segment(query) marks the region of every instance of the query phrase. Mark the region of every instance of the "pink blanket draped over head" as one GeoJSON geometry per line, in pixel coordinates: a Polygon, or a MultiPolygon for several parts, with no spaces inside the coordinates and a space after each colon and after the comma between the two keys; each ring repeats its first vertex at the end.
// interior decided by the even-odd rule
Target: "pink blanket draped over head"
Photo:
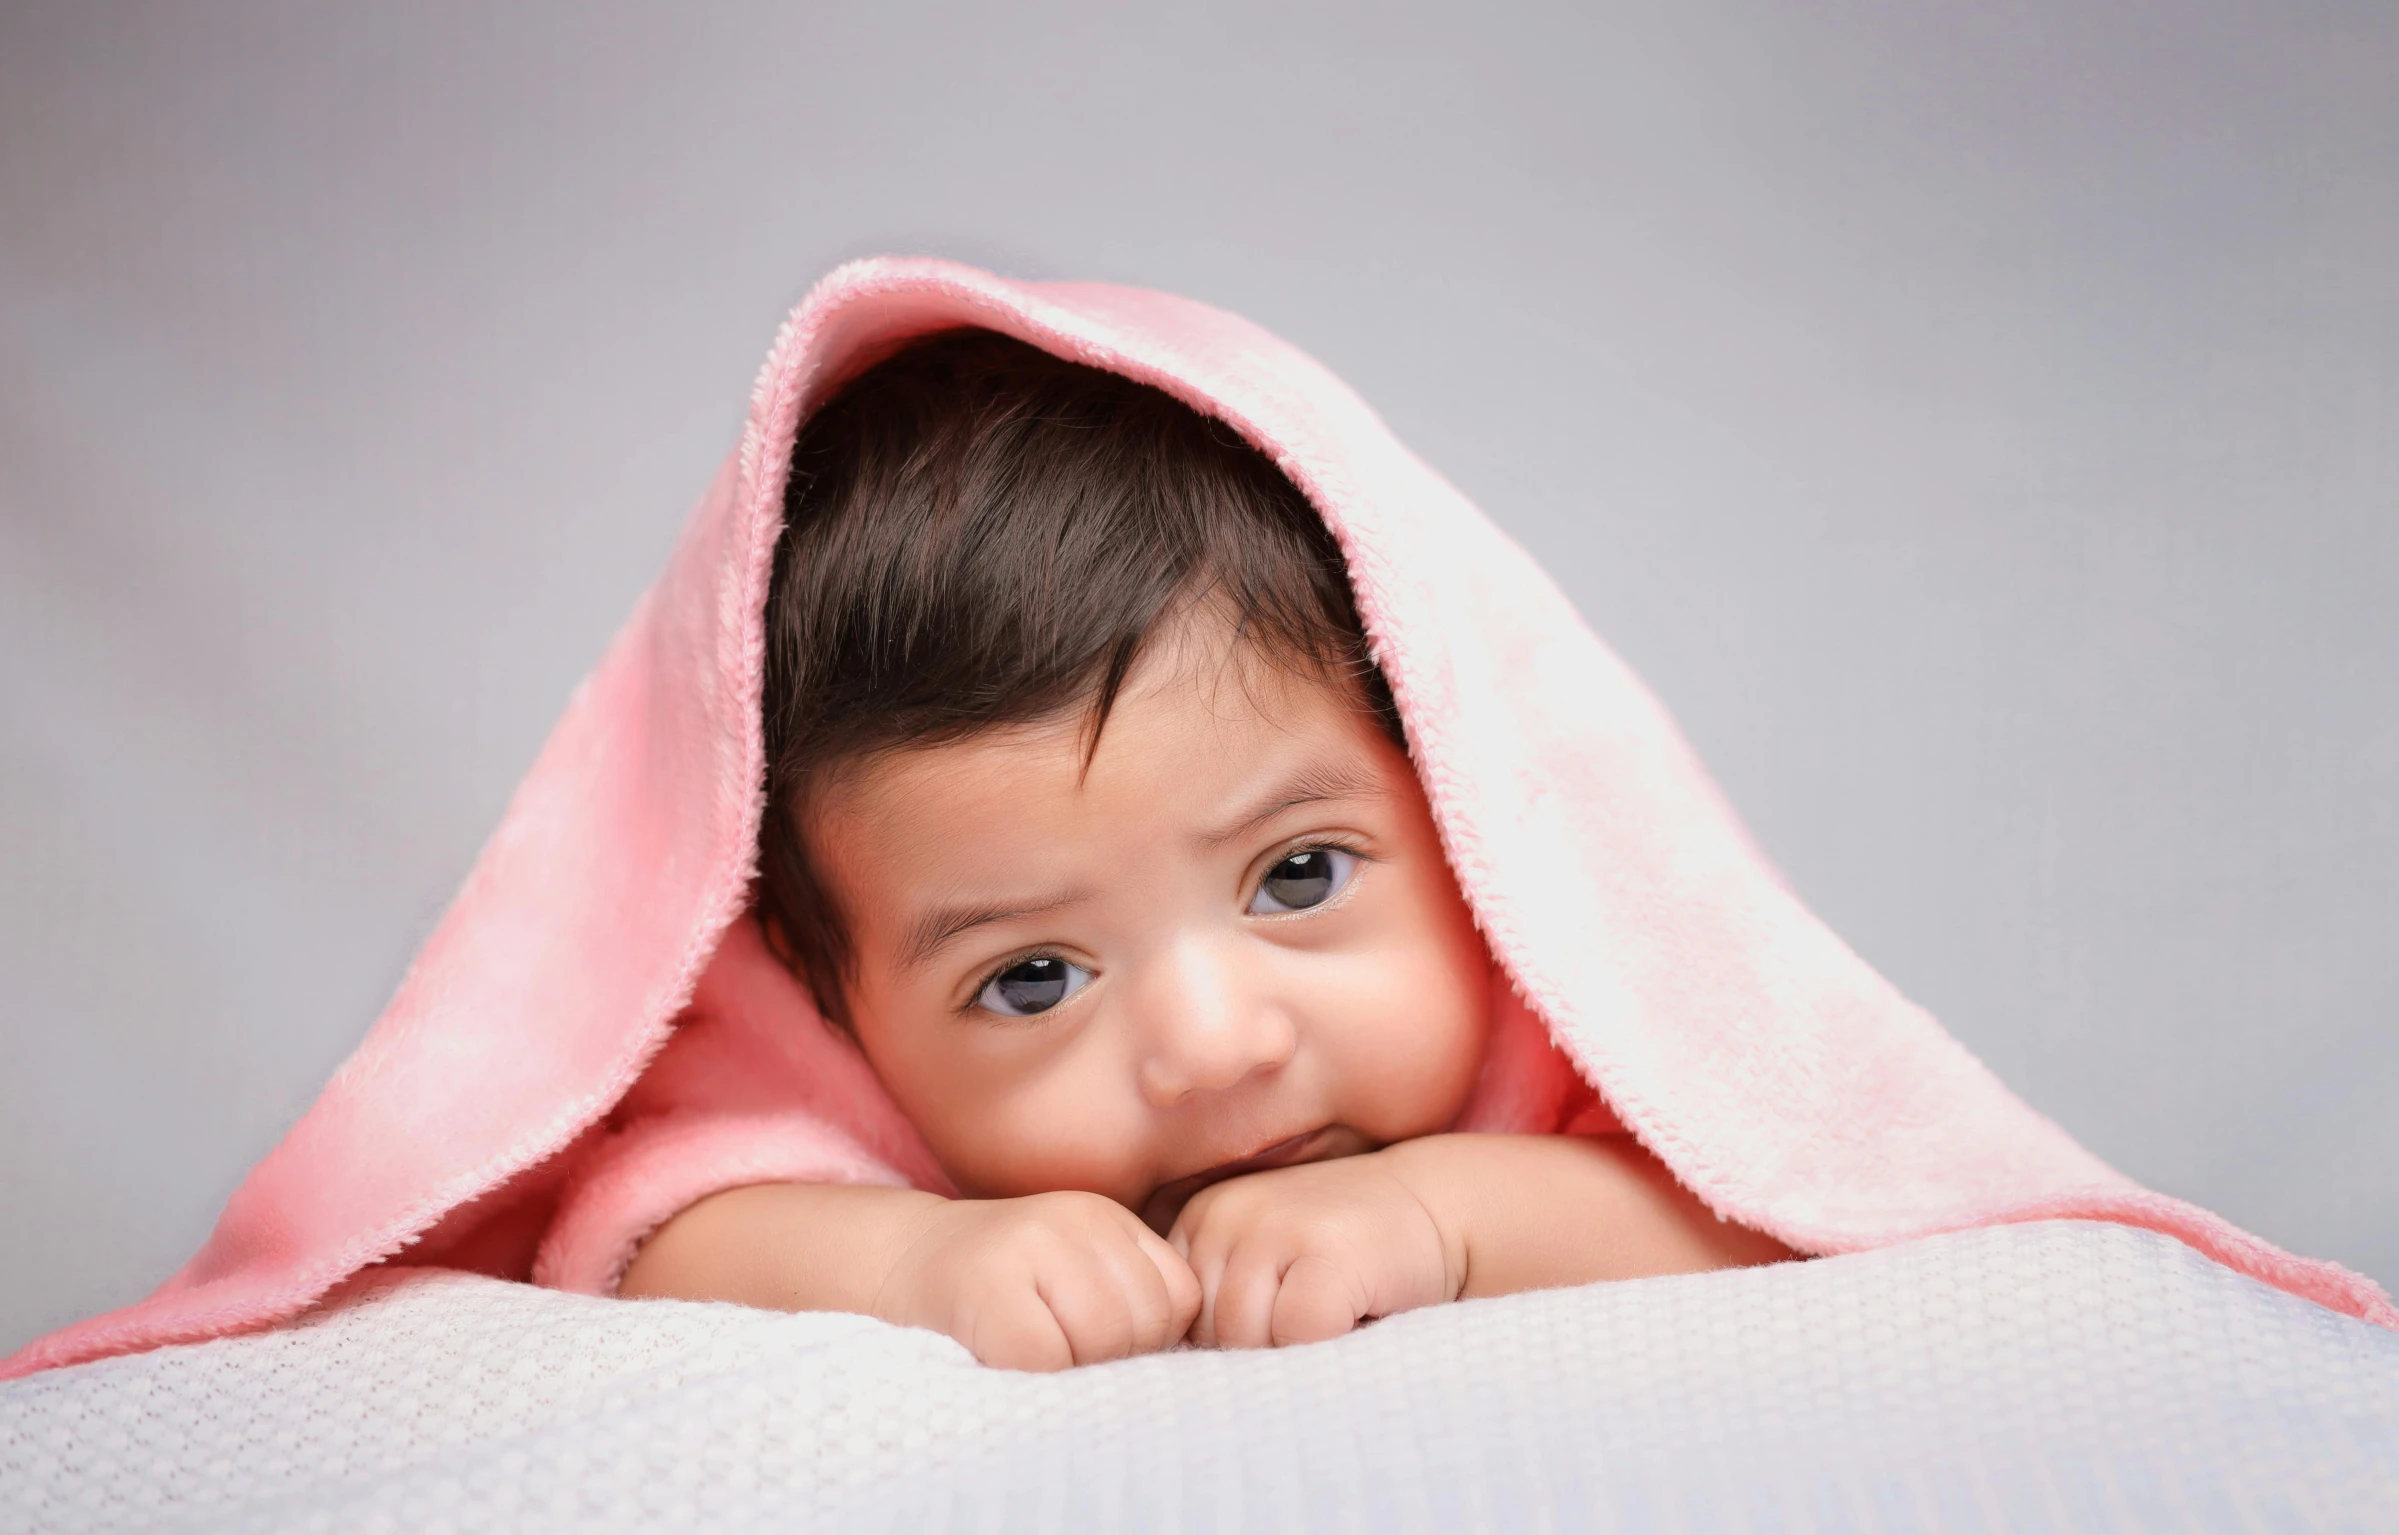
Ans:
{"type": "Polygon", "coordinates": [[[2200,1209],[2134,1185],[2030,1109],[1811,915],[1762,860],[1663,710],[1528,558],[1317,363],[1238,318],[1173,296],[1095,285],[1014,283],[940,260],[875,260],[847,265],[822,282],[787,323],[758,381],[746,435],[691,518],[666,571],[571,703],[461,891],[383,1015],[304,1117],[240,1186],[201,1253],[145,1302],[36,1341],[0,1366],[0,1377],[265,1326],[296,1315],[358,1269],[397,1256],[532,1277],[604,1290],[641,1227],[718,1186],[778,1177],[943,1184],[939,1169],[853,1049],[825,1029],[743,919],[764,800],[760,710],[764,596],[796,424],[829,389],[908,338],[953,326],[981,326],[1162,388],[1257,443],[1303,489],[1337,536],[1452,863],[1518,1008],[1641,1141],[1713,1209],[1815,1255],[1864,1249],[1958,1228],[2058,1217],[2109,1219],[2166,1232],[2234,1269],[2352,1316],[2399,1328],[2399,1312],[2362,1276],[2286,1254],[2200,1209]]]}

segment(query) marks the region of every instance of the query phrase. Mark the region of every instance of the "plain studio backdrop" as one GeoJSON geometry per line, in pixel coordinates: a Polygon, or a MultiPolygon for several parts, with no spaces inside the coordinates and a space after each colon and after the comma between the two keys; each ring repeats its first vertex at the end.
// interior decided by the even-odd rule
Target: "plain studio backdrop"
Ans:
{"type": "Polygon", "coordinates": [[[1760,0],[1555,5],[381,7],[57,5],[0,18],[0,1267],[0,1347],[146,1292],[195,1248],[242,1171],[274,1142],[378,1012],[576,681],[602,652],[738,430],[752,373],[785,309],[837,260],[889,250],[1176,290],[1249,315],[1324,359],[1539,558],[1668,703],[1805,899],[2031,1101],[2117,1166],[2289,1246],[2399,1282],[2399,62],[2391,4],[1775,4],[1760,0]]]}

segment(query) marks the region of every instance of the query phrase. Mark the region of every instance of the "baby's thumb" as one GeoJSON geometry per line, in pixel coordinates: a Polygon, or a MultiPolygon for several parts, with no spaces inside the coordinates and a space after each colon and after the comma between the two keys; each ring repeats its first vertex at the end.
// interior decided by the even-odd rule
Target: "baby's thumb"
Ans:
{"type": "Polygon", "coordinates": [[[1285,1271],[1273,1305],[1270,1321],[1270,1339],[1275,1347],[1322,1341],[1344,1335],[1375,1309],[1354,1278],[1328,1259],[1304,1254],[1285,1271]]]}
{"type": "Polygon", "coordinates": [[[1176,1336],[1186,1333],[1199,1314],[1202,1300],[1202,1289],[1195,1270],[1179,1251],[1144,1227],[1137,1238],[1142,1251],[1157,1269],[1165,1285],[1176,1336]]]}

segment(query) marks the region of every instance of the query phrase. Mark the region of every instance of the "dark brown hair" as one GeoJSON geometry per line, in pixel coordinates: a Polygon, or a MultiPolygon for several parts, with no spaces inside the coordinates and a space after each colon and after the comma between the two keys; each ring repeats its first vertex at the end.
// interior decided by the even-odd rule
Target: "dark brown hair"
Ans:
{"type": "Polygon", "coordinates": [[[824,1016],[846,1031],[852,954],[846,923],[810,861],[802,826],[812,788],[832,771],[888,749],[949,743],[998,726],[1035,722],[1085,708],[1092,750],[1119,690],[1155,631],[1202,601],[1220,606],[1245,642],[1284,664],[1306,667],[1348,688],[1401,739],[1389,692],[1369,657],[1338,546],[1304,497],[1262,452],[1161,391],[985,330],[959,330],[916,342],[849,381],[798,431],[767,603],[764,717],[768,802],[762,833],[758,907],[775,950],[809,986],[824,1016]]]}

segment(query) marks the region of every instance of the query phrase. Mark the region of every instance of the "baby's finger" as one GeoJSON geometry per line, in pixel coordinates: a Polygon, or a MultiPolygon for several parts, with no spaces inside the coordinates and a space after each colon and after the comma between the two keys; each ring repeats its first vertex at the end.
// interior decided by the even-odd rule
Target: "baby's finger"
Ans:
{"type": "Polygon", "coordinates": [[[1203,1190],[1185,1203],[1163,1238],[1176,1251],[1197,1264],[1202,1254],[1233,1222],[1218,1218],[1226,1209],[1226,1196],[1235,1191],[1230,1183],[1220,1183],[1203,1190]]]}
{"type": "Polygon", "coordinates": [[[1124,1287],[1104,1257],[1079,1244],[1048,1262],[1037,1274],[1036,1288],[1068,1341],[1074,1365],[1083,1365],[1126,1357],[1134,1351],[1137,1333],[1133,1308],[1124,1287]]]}
{"type": "Polygon", "coordinates": [[[1287,1256],[1278,1248],[1252,1239],[1235,1248],[1225,1261],[1205,1309],[1209,1336],[1199,1339],[1204,1345],[1225,1348],[1269,1347],[1273,1310],[1287,1256]]]}
{"type": "Polygon", "coordinates": [[[1172,1308],[1165,1278],[1129,1231],[1117,1227],[1094,1235],[1093,1250],[1096,1260],[1123,1299],[1131,1331],[1127,1354],[1152,1353],[1168,1345],[1183,1329],[1173,1323],[1172,1308]]]}
{"type": "Polygon", "coordinates": [[[1184,1336],[1192,1327],[1200,1308],[1202,1291],[1200,1282],[1190,1262],[1173,1247],[1144,1226],[1138,1228],[1135,1238],[1138,1248],[1159,1276],[1165,1299],[1165,1335],[1158,1346],[1162,1347],[1184,1336]]]}
{"type": "Polygon", "coordinates": [[[1210,1197],[1227,1185],[1215,1185],[1187,1204],[1165,1240],[1190,1271],[1198,1289],[1198,1303],[1188,1330],[1193,1343],[1202,1347],[1218,1347],[1215,1308],[1223,1272],[1239,1233],[1247,1227],[1231,1217],[1219,1201],[1210,1197]]]}
{"type": "Polygon", "coordinates": [[[1051,1373],[1071,1367],[1075,1362],[1072,1346],[1048,1303],[1029,1287],[1007,1301],[987,1304],[959,1335],[980,1362],[996,1368],[1051,1373]]]}
{"type": "Polygon", "coordinates": [[[1271,1308],[1270,1337],[1274,1347],[1327,1340],[1350,1332],[1366,1309],[1367,1300],[1354,1274],[1321,1256],[1303,1255],[1285,1268],[1271,1308]]]}

